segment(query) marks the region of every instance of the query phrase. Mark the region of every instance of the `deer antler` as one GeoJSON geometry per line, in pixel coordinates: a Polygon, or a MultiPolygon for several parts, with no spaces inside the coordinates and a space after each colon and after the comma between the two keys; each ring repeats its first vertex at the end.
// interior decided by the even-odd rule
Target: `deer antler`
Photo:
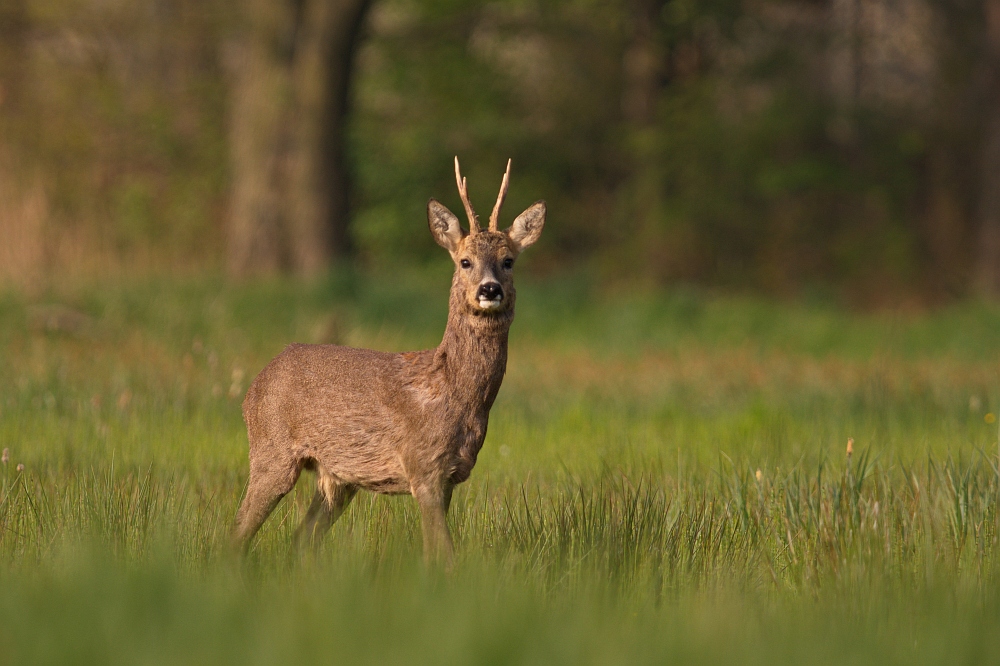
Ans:
{"type": "Polygon", "coordinates": [[[503,178],[498,197],[490,217],[489,226],[489,231],[497,231],[500,211],[505,199],[509,185],[509,181],[511,165],[511,160],[508,159],[506,170],[503,178]]]}
{"type": "Polygon", "coordinates": [[[458,157],[455,155],[455,173],[458,190],[464,206],[469,221],[470,231],[470,235],[473,235],[480,230],[478,220],[468,196],[467,185],[467,180],[461,176],[458,157]]]}

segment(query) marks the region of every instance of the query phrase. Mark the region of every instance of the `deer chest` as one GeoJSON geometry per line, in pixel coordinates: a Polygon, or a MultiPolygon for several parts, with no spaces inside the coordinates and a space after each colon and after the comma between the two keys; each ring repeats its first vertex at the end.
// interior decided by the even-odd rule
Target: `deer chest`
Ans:
{"type": "Polygon", "coordinates": [[[448,471],[447,475],[451,482],[457,484],[466,481],[469,477],[475,465],[486,435],[486,419],[484,418],[464,425],[457,434],[450,448],[448,471]]]}

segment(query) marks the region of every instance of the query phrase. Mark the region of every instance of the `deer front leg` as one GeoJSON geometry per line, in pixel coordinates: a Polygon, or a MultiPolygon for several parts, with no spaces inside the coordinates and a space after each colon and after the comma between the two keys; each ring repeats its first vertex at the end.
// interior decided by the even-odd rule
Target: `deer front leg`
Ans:
{"type": "Polygon", "coordinates": [[[446,517],[452,494],[452,485],[447,483],[420,484],[412,490],[420,508],[423,537],[424,559],[427,564],[444,564],[445,568],[450,568],[453,560],[453,543],[447,524],[446,517]]]}

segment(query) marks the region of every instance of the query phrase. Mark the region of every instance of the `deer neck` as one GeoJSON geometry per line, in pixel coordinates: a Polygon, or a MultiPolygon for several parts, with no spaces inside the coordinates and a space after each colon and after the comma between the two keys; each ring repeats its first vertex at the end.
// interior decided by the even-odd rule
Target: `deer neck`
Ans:
{"type": "Polygon", "coordinates": [[[505,312],[497,314],[484,314],[476,311],[466,303],[458,289],[453,289],[450,300],[448,321],[443,339],[436,352],[438,366],[445,374],[447,383],[451,389],[452,399],[475,408],[490,408],[500,387],[506,368],[509,329],[514,317],[513,303],[505,312]]]}

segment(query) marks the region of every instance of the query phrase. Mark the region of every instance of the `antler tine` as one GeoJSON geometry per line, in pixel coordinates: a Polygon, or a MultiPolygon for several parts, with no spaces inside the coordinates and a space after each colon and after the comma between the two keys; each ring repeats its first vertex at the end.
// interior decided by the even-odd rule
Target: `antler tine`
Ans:
{"type": "Polygon", "coordinates": [[[505,199],[509,185],[510,172],[511,168],[511,159],[508,159],[506,170],[503,178],[498,197],[490,217],[489,226],[489,231],[497,231],[500,211],[505,199]]]}
{"type": "Polygon", "coordinates": [[[469,222],[470,230],[470,235],[474,234],[480,230],[478,220],[468,196],[467,187],[467,180],[461,176],[458,157],[455,156],[454,165],[455,163],[455,173],[457,185],[469,222]]]}

